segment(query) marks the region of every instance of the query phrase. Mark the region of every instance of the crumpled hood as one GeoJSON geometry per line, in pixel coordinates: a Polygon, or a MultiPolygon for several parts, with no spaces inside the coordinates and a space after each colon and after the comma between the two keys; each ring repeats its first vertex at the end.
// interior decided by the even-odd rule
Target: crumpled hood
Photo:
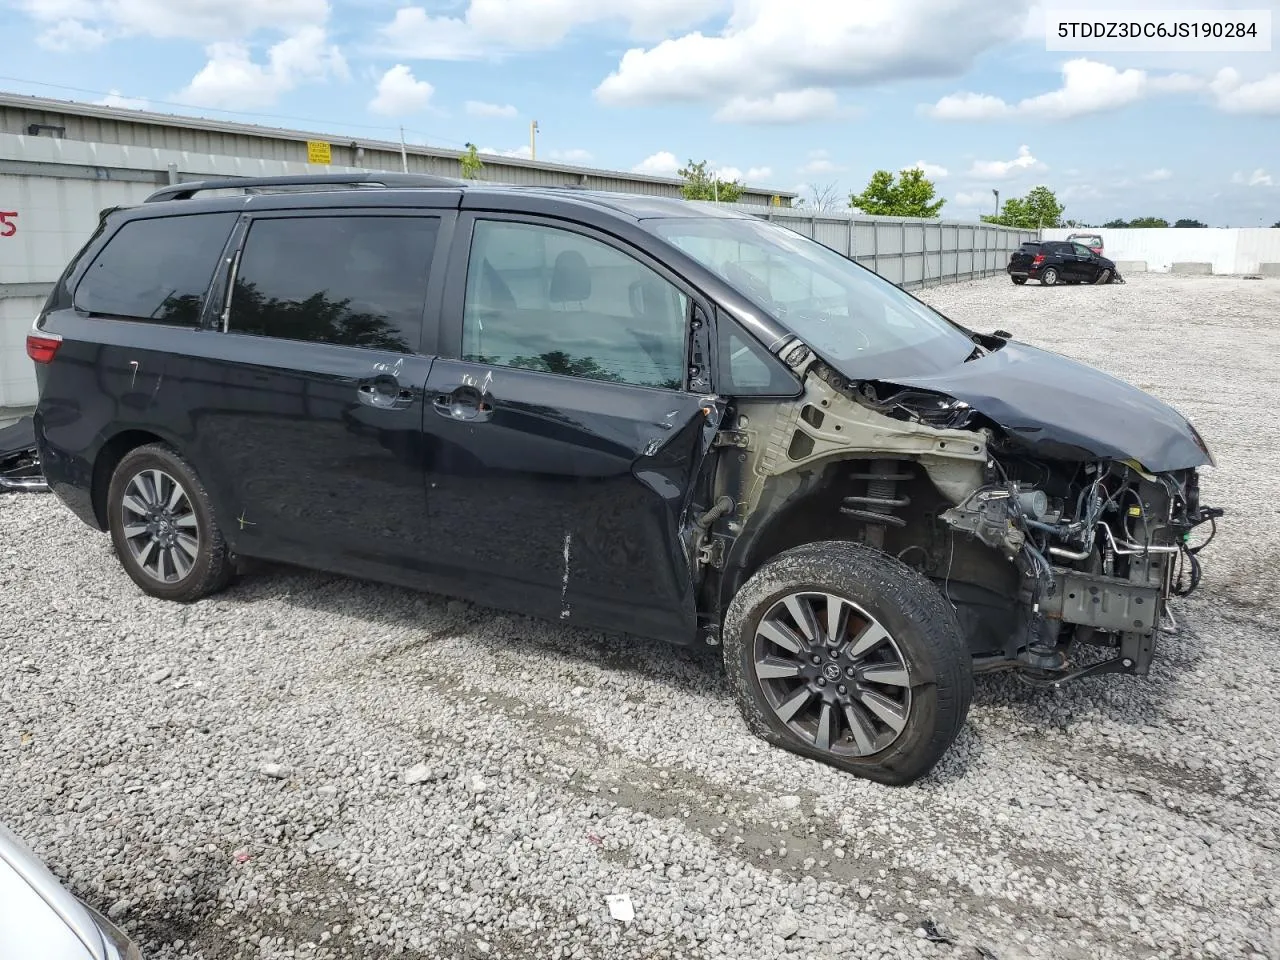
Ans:
{"type": "Polygon", "coordinates": [[[1148,471],[1163,472],[1211,464],[1211,458],[1192,424],[1172,407],[1127,383],[1077,361],[1012,340],[998,350],[942,373],[914,378],[897,378],[885,382],[941,393],[964,402],[1005,429],[1012,438],[1045,458],[1072,460],[1136,460],[1148,471]]]}

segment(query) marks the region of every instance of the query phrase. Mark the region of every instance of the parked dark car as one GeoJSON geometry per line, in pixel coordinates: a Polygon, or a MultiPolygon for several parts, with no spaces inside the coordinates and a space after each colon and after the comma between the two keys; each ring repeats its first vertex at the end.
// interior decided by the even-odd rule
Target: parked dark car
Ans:
{"type": "Polygon", "coordinates": [[[1098,256],[1103,256],[1105,252],[1103,239],[1100,234],[1092,232],[1072,232],[1066,237],[1067,241],[1077,243],[1085,246],[1094,254],[1098,256]]]}
{"type": "Polygon", "coordinates": [[[1123,282],[1113,261],[1094,253],[1080,243],[1065,241],[1024,242],[1011,256],[1006,270],[1015,284],[1025,284],[1028,279],[1036,280],[1049,287],[1060,283],[1077,284],[1081,283],[1096,284],[1123,282]]]}
{"type": "Polygon", "coordinates": [[[41,388],[35,423],[40,462],[53,491],[87,524],[109,532],[125,572],[149,595],[190,602],[225,586],[244,558],[261,558],[439,592],[572,625],[718,648],[749,727],[772,743],[883,783],[909,783],[932,768],[964,724],[975,671],[1012,670],[1041,685],[1099,672],[1147,673],[1168,595],[1193,589],[1200,569],[1190,531],[1218,514],[1199,503],[1197,469],[1213,460],[1195,428],[1172,408],[1094,369],[1008,338],[967,329],[838,253],[762,218],[672,199],[386,175],[179,184],[130,209],[110,211],[58,282],[27,341],[41,388]]]}

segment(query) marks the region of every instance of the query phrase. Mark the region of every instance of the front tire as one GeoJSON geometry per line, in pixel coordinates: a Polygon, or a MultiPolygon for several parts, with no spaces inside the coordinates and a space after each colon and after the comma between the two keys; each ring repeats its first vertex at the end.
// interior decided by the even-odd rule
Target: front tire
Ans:
{"type": "Polygon", "coordinates": [[[1057,269],[1053,267],[1048,267],[1043,270],[1040,275],[1040,284],[1047,286],[1051,286],[1056,285],[1059,281],[1059,274],[1057,269]]]}
{"type": "Polygon", "coordinates": [[[953,611],[932,583],[900,561],[858,543],[830,541],[804,545],[777,555],[748,580],[731,602],[723,630],[723,653],[728,677],[748,727],[765,741],[873,781],[894,785],[907,785],[928,773],[951,745],[965,721],[973,691],[972,659],[953,611]]]}
{"type": "Polygon", "coordinates": [[[1104,268],[1100,272],[1095,282],[1097,284],[1110,284],[1112,277],[1112,270],[1104,268]]]}
{"type": "Polygon", "coordinates": [[[223,589],[234,575],[233,565],[208,496],[190,463],[165,445],[151,444],[136,448],[124,456],[113,473],[107,497],[108,523],[115,551],[126,572],[143,591],[157,598],[186,603],[223,589]]]}

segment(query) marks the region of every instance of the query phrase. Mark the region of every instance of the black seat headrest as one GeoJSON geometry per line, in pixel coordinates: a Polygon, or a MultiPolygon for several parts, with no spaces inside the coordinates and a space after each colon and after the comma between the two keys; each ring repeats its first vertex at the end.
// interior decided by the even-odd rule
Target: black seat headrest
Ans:
{"type": "Polygon", "coordinates": [[[548,298],[553,303],[582,302],[590,299],[592,286],[590,270],[584,256],[579,251],[567,250],[560,253],[555,260],[548,298]]]}

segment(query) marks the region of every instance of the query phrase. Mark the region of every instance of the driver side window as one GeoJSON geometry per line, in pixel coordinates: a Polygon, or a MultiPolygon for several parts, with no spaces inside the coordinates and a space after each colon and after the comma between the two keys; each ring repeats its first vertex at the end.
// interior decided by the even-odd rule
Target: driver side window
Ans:
{"type": "Polygon", "coordinates": [[[589,379],[676,390],[683,389],[686,362],[689,298],[653,270],[612,246],[571,231],[536,224],[479,220],[474,228],[464,308],[462,355],[465,360],[589,379]]]}

